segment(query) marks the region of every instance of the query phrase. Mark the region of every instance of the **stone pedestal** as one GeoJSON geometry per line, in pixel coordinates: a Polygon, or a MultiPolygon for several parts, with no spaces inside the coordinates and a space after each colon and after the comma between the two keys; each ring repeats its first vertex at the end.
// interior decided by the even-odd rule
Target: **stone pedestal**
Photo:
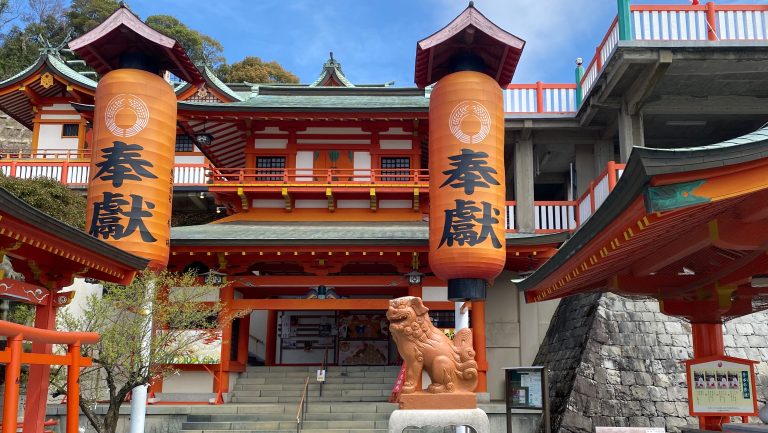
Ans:
{"type": "Polygon", "coordinates": [[[477,408],[477,395],[474,393],[462,393],[458,392],[450,393],[433,394],[428,392],[422,391],[408,394],[401,394],[399,398],[399,409],[406,410],[435,410],[458,409],[473,409],[477,408]]]}
{"type": "Polygon", "coordinates": [[[490,433],[490,428],[488,416],[482,409],[469,409],[433,410],[397,410],[393,411],[389,419],[389,433],[402,433],[404,429],[409,428],[438,427],[459,426],[468,426],[473,428],[476,433],[490,433]]]}

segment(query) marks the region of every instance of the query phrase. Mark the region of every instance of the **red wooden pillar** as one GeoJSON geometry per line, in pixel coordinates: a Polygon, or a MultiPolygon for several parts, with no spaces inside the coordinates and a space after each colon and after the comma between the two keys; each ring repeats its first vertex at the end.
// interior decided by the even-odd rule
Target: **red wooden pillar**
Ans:
{"type": "Polygon", "coordinates": [[[479,393],[483,393],[487,392],[487,375],[488,365],[486,357],[485,315],[485,301],[478,301],[472,301],[470,315],[470,323],[473,333],[473,341],[474,349],[476,354],[475,358],[478,365],[478,383],[475,392],[479,393]]]}
{"type": "Polygon", "coordinates": [[[2,433],[15,433],[17,430],[18,406],[20,387],[20,375],[22,347],[22,336],[18,335],[10,338],[8,338],[6,351],[10,351],[10,361],[5,368],[5,379],[3,407],[2,433]]]}
{"type": "Polygon", "coordinates": [[[234,298],[234,288],[231,286],[227,286],[220,289],[220,299],[224,305],[222,310],[221,315],[226,318],[227,322],[222,330],[222,340],[220,358],[220,367],[215,374],[214,387],[214,392],[221,394],[227,393],[229,389],[229,381],[230,361],[232,341],[232,321],[229,317],[231,310],[231,305],[234,298]]]}
{"type": "MultiPolygon", "coordinates": [[[[27,389],[27,398],[24,419],[23,433],[38,433],[42,431],[47,403],[50,371],[50,365],[30,365],[27,389]]],[[[56,308],[49,299],[48,305],[36,306],[34,328],[51,330],[55,330],[55,322],[56,308]]],[[[32,353],[50,354],[52,350],[52,345],[34,342],[32,348],[32,353]]]]}
{"type": "Polygon", "coordinates": [[[247,365],[248,359],[248,350],[250,330],[250,318],[251,320],[250,313],[240,318],[238,324],[239,328],[238,337],[239,339],[237,343],[238,345],[238,357],[237,361],[243,365],[247,365]]]}
{"type": "MultiPolygon", "coordinates": [[[[692,335],[694,358],[713,356],[724,356],[723,330],[721,323],[692,323],[692,335]]],[[[700,428],[704,430],[722,430],[722,422],[727,422],[730,417],[712,416],[699,416],[700,428]]]]}
{"type": "Polygon", "coordinates": [[[418,297],[421,298],[423,290],[422,291],[422,286],[423,285],[420,284],[416,285],[409,285],[408,290],[408,296],[418,297]]]}
{"type": "Polygon", "coordinates": [[[68,351],[71,358],[71,362],[67,370],[67,391],[66,414],[66,433],[77,433],[79,428],[79,391],[80,393],[79,380],[81,355],[79,342],[68,346],[68,351]]]}
{"type": "Polygon", "coordinates": [[[276,359],[276,351],[277,325],[278,315],[276,310],[268,310],[267,315],[267,322],[265,340],[265,365],[270,366],[275,365],[276,359]]]}

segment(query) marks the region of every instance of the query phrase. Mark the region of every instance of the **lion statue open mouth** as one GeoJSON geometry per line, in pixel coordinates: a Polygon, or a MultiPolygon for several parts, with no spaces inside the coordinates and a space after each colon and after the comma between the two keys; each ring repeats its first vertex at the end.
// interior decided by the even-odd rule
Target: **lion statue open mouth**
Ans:
{"type": "Polygon", "coordinates": [[[474,354],[471,329],[467,328],[457,331],[452,342],[442,331],[433,326],[428,314],[428,308],[424,306],[420,298],[409,296],[391,300],[387,312],[387,318],[390,322],[389,328],[398,350],[406,365],[406,376],[401,393],[408,394],[421,390],[416,389],[423,370],[426,370],[432,382],[426,390],[431,393],[474,392],[477,384],[477,364],[474,359],[474,354]]]}

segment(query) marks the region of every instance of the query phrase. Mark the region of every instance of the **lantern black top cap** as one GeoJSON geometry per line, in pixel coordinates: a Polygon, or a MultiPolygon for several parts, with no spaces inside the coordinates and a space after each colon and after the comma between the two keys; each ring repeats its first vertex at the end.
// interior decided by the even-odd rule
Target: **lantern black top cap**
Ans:
{"type": "Polygon", "coordinates": [[[500,28],[477,10],[474,6],[474,2],[470,1],[468,7],[444,28],[417,43],[415,70],[415,82],[418,87],[425,87],[458,70],[478,70],[490,76],[503,87],[510,83],[526,42],[500,28]],[[473,59],[470,68],[466,69],[456,62],[467,64],[467,58],[473,59]]]}
{"type": "Polygon", "coordinates": [[[138,68],[158,71],[163,70],[169,71],[184,81],[194,84],[202,84],[204,80],[200,72],[177,41],[151,28],[130,10],[124,2],[120,2],[120,7],[108,18],[97,27],[69,43],[69,47],[100,75],[126,66],[126,58],[131,58],[130,67],[136,67],[136,53],[141,53],[141,63],[147,66],[138,68]]]}

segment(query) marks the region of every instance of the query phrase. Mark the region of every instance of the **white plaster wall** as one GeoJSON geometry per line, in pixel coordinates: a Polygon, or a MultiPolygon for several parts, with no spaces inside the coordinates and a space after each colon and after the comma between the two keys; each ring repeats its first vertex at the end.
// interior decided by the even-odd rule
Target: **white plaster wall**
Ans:
{"type": "Polygon", "coordinates": [[[302,131],[298,135],[299,137],[303,135],[310,134],[363,134],[367,133],[360,128],[348,127],[338,127],[334,128],[320,127],[309,127],[302,131]]]}
{"type": "MultiPolygon", "coordinates": [[[[314,152],[310,151],[298,151],[296,154],[296,175],[312,175],[312,171],[314,164],[314,152]]],[[[311,177],[297,177],[296,180],[302,182],[308,182],[314,179],[311,177]]]]}
{"type": "Polygon", "coordinates": [[[389,149],[408,150],[412,149],[412,140],[390,140],[380,139],[380,149],[389,149]]]}
{"type": "Polygon", "coordinates": [[[202,155],[197,156],[197,155],[185,155],[181,156],[175,156],[174,160],[176,164],[201,164],[205,162],[205,157],[202,155]]]}
{"type": "Polygon", "coordinates": [[[336,207],[340,209],[366,209],[370,207],[370,200],[337,200],[336,207]]]}
{"type": "Polygon", "coordinates": [[[62,124],[39,124],[39,131],[37,147],[38,151],[49,149],[69,149],[76,150],[78,147],[78,137],[68,138],[61,138],[63,126],[62,124]]]}
{"type": "Polygon", "coordinates": [[[81,120],[81,116],[78,114],[73,112],[73,114],[41,114],[40,118],[43,120],[55,120],[76,121],[67,123],[76,123],[81,120]]]}
{"type": "Polygon", "coordinates": [[[297,199],[295,202],[295,208],[299,209],[300,208],[327,208],[328,204],[327,200],[322,200],[297,199]]]}
{"type": "Polygon", "coordinates": [[[297,138],[297,145],[324,144],[337,144],[341,145],[360,144],[369,144],[371,140],[365,139],[357,139],[353,138],[347,139],[323,139],[301,138],[297,138]]]}
{"type": "Polygon", "coordinates": [[[384,209],[390,208],[393,209],[407,209],[412,208],[413,204],[412,200],[379,200],[379,208],[384,209]]]}
{"type": "Polygon", "coordinates": [[[179,374],[166,377],[163,382],[163,393],[209,393],[213,391],[213,375],[205,371],[181,371],[179,374]]]}
{"type": "Polygon", "coordinates": [[[71,104],[54,104],[50,105],[44,106],[42,108],[43,111],[49,111],[53,110],[57,111],[72,110],[73,108],[71,104]]]}
{"type": "Polygon", "coordinates": [[[389,128],[387,131],[382,133],[382,135],[387,134],[409,134],[409,132],[407,132],[402,128],[399,127],[395,128],[389,128]]]}
{"type": "Polygon", "coordinates": [[[252,202],[252,208],[265,208],[269,209],[284,208],[285,206],[285,200],[281,199],[254,199],[252,202]]]}
{"type": "Polygon", "coordinates": [[[422,299],[425,301],[447,301],[447,287],[437,287],[424,286],[422,289],[422,299]]]}
{"type": "Polygon", "coordinates": [[[256,138],[254,146],[257,149],[283,149],[287,148],[288,139],[264,139],[256,138]]]}
{"type": "Polygon", "coordinates": [[[370,180],[371,158],[370,152],[353,152],[353,160],[354,176],[360,176],[353,179],[356,181],[366,181],[370,180]]]}

